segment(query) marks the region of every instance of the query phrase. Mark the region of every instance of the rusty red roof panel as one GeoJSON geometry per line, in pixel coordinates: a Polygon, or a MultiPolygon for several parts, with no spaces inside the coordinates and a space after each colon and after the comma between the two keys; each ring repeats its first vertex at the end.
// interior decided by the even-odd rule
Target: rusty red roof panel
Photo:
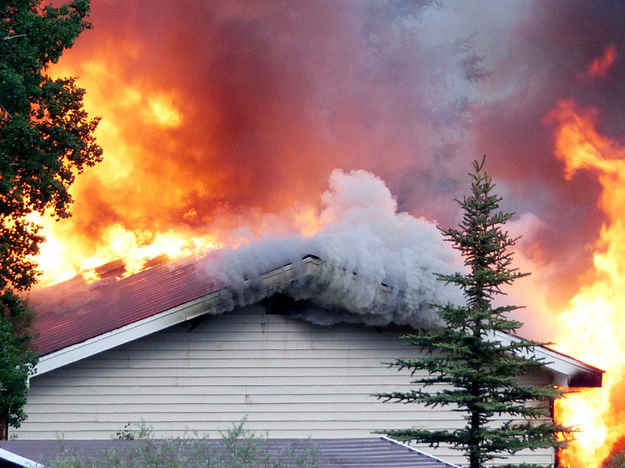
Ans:
{"type": "Polygon", "coordinates": [[[117,279],[113,275],[89,284],[78,278],[49,287],[33,291],[30,296],[30,304],[38,311],[35,325],[38,335],[34,340],[34,348],[42,355],[48,354],[71,345],[76,344],[162,312],[219,290],[225,286],[221,281],[198,275],[195,262],[185,264],[160,264],[141,272],[125,278],[117,279]]]}

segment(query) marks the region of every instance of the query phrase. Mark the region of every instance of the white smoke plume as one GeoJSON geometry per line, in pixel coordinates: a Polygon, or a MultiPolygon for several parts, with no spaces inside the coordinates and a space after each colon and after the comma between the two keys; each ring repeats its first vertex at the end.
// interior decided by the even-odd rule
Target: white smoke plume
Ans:
{"type": "Polygon", "coordinates": [[[440,233],[432,222],[397,210],[397,203],[383,181],[371,173],[361,170],[346,172],[336,169],[331,173],[328,190],[322,195],[323,209],[320,216],[323,228],[311,237],[299,235],[265,237],[237,249],[224,249],[206,258],[197,265],[203,273],[231,285],[235,296],[231,307],[246,305],[280,292],[302,302],[295,315],[315,323],[327,325],[341,321],[380,325],[394,324],[421,327],[431,325],[439,320],[431,303],[461,302],[462,296],[458,290],[437,280],[434,273],[448,273],[463,269],[459,256],[444,242],[440,233]],[[302,258],[312,254],[320,259],[321,266],[313,278],[282,285],[280,290],[266,290],[253,282],[263,274],[285,265],[300,265],[302,258]]]}

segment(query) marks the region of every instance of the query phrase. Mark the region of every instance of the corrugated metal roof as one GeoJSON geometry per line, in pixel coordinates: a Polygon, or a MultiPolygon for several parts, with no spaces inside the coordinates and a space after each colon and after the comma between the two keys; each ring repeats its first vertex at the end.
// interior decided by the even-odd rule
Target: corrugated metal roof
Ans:
{"type": "MultiPolygon", "coordinates": [[[[259,439],[258,448],[260,453],[273,458],[282,453],[284,463],[292,462],[299,449],[314,452],[314,460],[319,468],[335,467],[354,468],[386,468],[390,467],[433,468],[451,468],[456,466],[386,438],[352,438],[350,439],[259,439]]],[[[138,447],[143,441],[109,440],[97,440],[63,441],[63,442],[47,440],[29,441],[16,440],[14,441],[0,441],[0,447],[4,449],[37,462],[53,461],[62,452],[63,448],[71,453],[77,453],[84,457],[97,458],[105,450],[113,448],[119,453],[138,447]]],[[[205,440],[212,450],[218,450],[223,444],[223,440],[205,440]]],[[[152,441],[156,444],[162,444],[164,441],[152,441]]]]}
{"type": "Polygon", "coordinates": [[[100,335],[159,313],[216,291],[226,286],[217,280],[206,277],[199,279],[194,262],[182,265],[162,264],[123,279],[103,279],[90,284],[78,279],[33,291],[30,297],[30,303],[38,310],[35,326],[39,334],[33,341],[34,347],[40,354],[44,355],[100,335]]]}

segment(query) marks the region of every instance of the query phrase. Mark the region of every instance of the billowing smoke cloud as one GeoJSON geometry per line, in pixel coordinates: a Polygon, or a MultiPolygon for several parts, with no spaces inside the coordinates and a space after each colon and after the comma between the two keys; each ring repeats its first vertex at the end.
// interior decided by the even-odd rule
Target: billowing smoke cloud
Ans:
{"type": "MultiPolygon", "coordinates": [[[[160,268],[154,275],[162,282],[162,275],[168,272],[192,271],[193,285],[219,285],[218,289],[223,288],[216,302],[211,302],[208,312],[217,314],[272,298],[278,293],[291,301],[288,314],[323,326],[343,322],[380,326],[391,324],[408,325],[418,328],[442,323],[433,304],[460,303],[464,300],[459,289],[437,280],[435,273],[448,274],[464,269],[462,258],[444,241],[440,232],[431,221],[398,211],[396,200],[381,179],[363,170],[348,171],[335,170],[331,173],[328,190],[322,194],[321,228],[313,235],[266,235],[238,248],[225,248],[211,252],[203,258],[179,259],[166,263],[160,258],[152,265],[160,268]],[[272,276],[284,268],[294,269],[294,276],[277,275],[277,281],[266,281],[266,274],[272,276]],[[308,270],[310,257],[314,259],[314,270],[308,270]]],[[[130,277],[119,281],[124,272],[124,262],[120,260],[100,268],[101,277],[96,283],[87,283],[79,276],[60,284],[34,291],[31,297],[32,304],[44,312],[44,320],[72,320],[72,315],[64,312],[77,310],[104,311],[126,294],[126,300],[154,293],[155,302],[159,303],[158,292],[141,289],[149,286],[145,278],[130,277]]]]}
{"type": "Polygon", "coordinates": [[[434,273],[446,274],[463,269],[461,260],[449,246],[444,244],[441,234],[431,222],[397,210],[397,203],[382,180],[363,170],[348,172],[334,170],[330,178],[330,189],[323,194],[323,208],[321,217],[326,226],[311,238],[299,235],[267,237],[237,250],[221,250],[201,261],[198,268],[211,279],[216,279],[231,286],[236,293],[231,307],[247,305],[265,298],[276,292],[287,294],[296,300],[312,302],[301,310],[300,316],[315,323],[327,325],[343,321],[363,323],[370,325],[408,324],[418,328],[441,322],[431,304],[463,301],[460,291],[437,280],[434,273]],[[280,283],[275,291],[249,284],[259,281],[262,274],[289,264],[298,266],[306,255],[312,255],[321,259],[321,269],[305,282],[280,283]]]}

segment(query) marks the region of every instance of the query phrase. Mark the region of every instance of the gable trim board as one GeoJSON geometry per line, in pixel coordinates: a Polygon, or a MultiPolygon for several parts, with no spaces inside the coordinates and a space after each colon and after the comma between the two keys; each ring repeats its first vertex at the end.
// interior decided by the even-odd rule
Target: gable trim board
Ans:
{"type": "MultiPolygon", "coordinates": [[[[32,378],[146,336],[206,314],[216,315],[231,309],[237,294],[231,286],[227,286],[164,311],[88,339],[41,356],[32,378]]],[[[543,346],[537,346],[534,350],[534,356],[544,361],[544,367],[554,373],[554,384],[564,387],[601,387],[603,371],[566,355],[543,346]]],[[[322,262],[319,258],[310,255],[303,258],[299,265],[289,264],[272,270],[259,277],[262,287],[269,291],[284,290],[292,281],[317,274],[322,262]]],[[[506,345],[522,339],[511,334],[497,331],[492,338],[506,345]]],[[[242,289],[251,288],[249,279],[242,284],[242,289]]],[[[381,290],[384,291],[384,285],[380,285],[381,290]]]]}
{"type": "Polygon", "coordinates": [[[157,332],[207,313],[209,309],[206,304],[207,299],[217,294],[222,294],[222,290],[207,296],[203,297],[153,316],[111,331],[40,357],[33,376],[34,377],[87,358],[129,342],[157,332]]]}
{"type": "MultiPolygon", "coordinates": [[[[533,356],[544,361],[544,367],[548,369],[554,373],[554,384],[563,387],[602,387],[602,378],[604,371],[598,368],[582,362],[563,353],[551,349],[544,346],[538,346],[534,348],[533,356]]],[[[508,345],[521,340],[522,338],[508,333],[500,332],[495,332],[493,339],[500,342],[504,345],[508,345]]],[[[520,356],[531,357],[530,351],[526,351],[520,356]]]]}

